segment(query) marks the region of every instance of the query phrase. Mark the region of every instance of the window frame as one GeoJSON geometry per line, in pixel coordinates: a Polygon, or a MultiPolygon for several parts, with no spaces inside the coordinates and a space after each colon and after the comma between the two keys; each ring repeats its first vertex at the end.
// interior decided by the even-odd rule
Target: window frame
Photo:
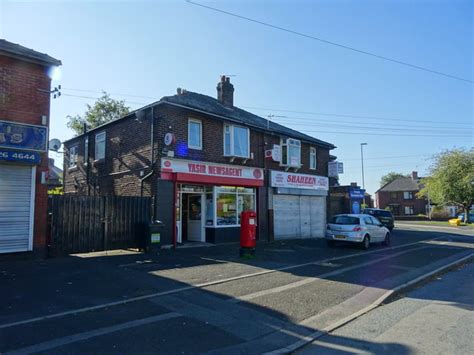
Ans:
{"type": "Polygon", "coordinates": [[[193,118],[188,118],[188,139],[187,141],[189,149],[200,150],[204,149],[203,148],[203,125],[201,120],[193,118]],[[199,130],[199,141],[200,145],[199,146],[190,144],[191,130],[191,123],[194,123],[199,124],[200,129],[199,130]]]}
{"type": "Polygon", "coordinates": [[[411,191],[404,191],[403,194],[403,199],[406,200],[413,200],[413,192],[411,191]],[[409,195],[408,196],[408,197],[405,196],[409,195]]]}
{"type": "Polygon", "coordinates": [[[246,159],[249,159],[251,154],[250,151],[250,130],[248,127],[237,125],[229,124],[225,123],[223,126],[223,155],[226,157],[234,157],[246,159]],[[248,154],[246,156],[242,155],[236,155],[235,153],[234,130],[236,127],[241,129],[245,129],[247,132],[247,152],[248,154]],[[229,127],[230,143],[230,150],[229,154],[226,154],[226,128],[229,127]]]}
{"type": "Polygon", "coordinates": [[[78,152],[79,146],[77,143],[69,148],[69,158],[68,169],[73,169],[77,167],[78,163],[78,152]],[[71,158],[74,156],[74,159],[71,158]],[[72,153],[74,150],[74,154],[72,153]]]}
{"type": "Polygon", "coordinates": [[[106,151],[106,131],[103,131],[95,134],[94,149],[94,160],[97,161],[103,160],[105,159],[106,151]],[[98,157],[98,148],[99,144],[97,143],[103,143],[104,147],[103,152],[103,157],[98,157]],[[98,141],[98,137],[103,135],[103,140],[98,141]]]}
{"type": "Polygon", "coordinates": [[[302,148],[301,141],[297,139],[292,138],[288,138],[286,139],[281,139],[282,159],[281,163],[280,161],[280,166],[283,166],[293,168],[301,168],[302,164],[301,163],[302,148]],[[297,147],[299,150],[298,164],[296,165],[291,164],[290,147],[290,146],[295,147],[297,147]],[[286,163],[283,163],[283,157],[285,154],[284,150],[286,149],[286,163]]]}
{"type": "Polygon", "coordinates": [[[408,206],[404,206],[404,214],[407,215],[414,215],[414,206],[410,205],[406,205],[408,206]],[[409,212],[411,213],[407,213],[407,209],[411,210],[409,212]]]}
{"type": "Polygon", "coordinates": [[[309,160],[309,169],[312,170],[316,170],[317,168],[317,149],[314,147],[310,147],[309,160]]]}

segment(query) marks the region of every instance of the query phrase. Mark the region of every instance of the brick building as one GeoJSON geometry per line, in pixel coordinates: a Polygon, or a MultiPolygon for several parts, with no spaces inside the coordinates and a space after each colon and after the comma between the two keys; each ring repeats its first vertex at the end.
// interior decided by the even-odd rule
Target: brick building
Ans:
{"type": "Polygon", "coordinates": [[[344,213],[361,213],[365,202],[366,208],[374,208],[374,202],[372,196],[354,182],[349,185],[330,186],[330,203],[328,211],[328,217],[344,213]]]}
{"type": "Polygon", "coordinates": [[[50,89],[51,80],[48,74],[52,67],[61,65],[60,61],[47,55],[4,40],[0,40],[0,253],[35,251],[42,255],[46,250],[47,192],[46,180],[48,169],[48,158],[47,151],[50,105],[50,89]]]}
{"type": "Polygon", "coordinates": [[[166,223],[165,231],[162,236],[162,244],[174,244],[189,241],[223,242],[238,240],[240,228],[240,211],[250,209],[258,211],[258,238],[323,237],[326,219],[326,199],[328,188],[327,165],[333,145],[282,126],[234,106],[233,99],[234,88],[227,77],[223,76],[217,86],[217,99],[204,95],[179,89],[176,95],[167,96],[120,119],[106,124],[65,142],[64,181],[65,193],[105,195],[155,196],[154,216],[166,223]]]}
{"type": "Polygon", "coordinates": [[[417,172],[415,171],[408,177],[400,177],[382,187],[375,192],[376,200],[376,207],[382,209],[389,208],[395,216],[408,216],[428,213],[427,212],[427,200],[417,198],[416,195],[420,189],[420,179],[417,172]]]}

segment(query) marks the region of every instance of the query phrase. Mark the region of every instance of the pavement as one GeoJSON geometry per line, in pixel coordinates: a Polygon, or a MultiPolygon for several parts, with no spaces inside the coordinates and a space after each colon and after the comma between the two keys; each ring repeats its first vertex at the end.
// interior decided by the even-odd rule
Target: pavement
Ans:
{"type": "Polygon", "coordinates": [[[375,244],[366,252],[353,245],[328,248],[323,240],[299,240],[258,244],[255,259],[239,259],[238,244],[161,251],[157,254],[143,254],[126,251],[88,254],[38,261],[0,262],[0,353],[123,353],[260,353],[290,349],[292,345],[310,342],[315,334],[367,308],[392,289],[473,254],[474,240],[469,232],[423,229],[408,227],[394,229],[391,248],[375,244]]]}
{"type": "Polygon", "coordinates": [[[329,334],[321,337],[297,353],[299,354],[311,354],[322,353],[326,354],[379,353],[414,354],[468,354],[473,352],[474,346],[474,277],[474,262],[459,267],[454,271],[436,278],[429,283],[408,293],[402,298],[378,308],[329,334]]]}

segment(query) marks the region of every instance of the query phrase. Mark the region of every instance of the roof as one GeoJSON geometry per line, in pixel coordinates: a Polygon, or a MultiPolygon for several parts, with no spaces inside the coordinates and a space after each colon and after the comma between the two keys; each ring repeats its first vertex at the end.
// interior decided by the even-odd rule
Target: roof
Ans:
{"type": "MultiPolygon", "coordinates": [[[[256,128],[268,132],[272,132],[318,145],[323,146],[329,149],[337,148],[332,144],[315,138],[271,121],[234,106],[230,108],[221,104],[218,100],[209,96],[189,91],[185,92],[177,95],[163,97],[158,101],[136,110],[129,113],[120,119],[108,122],[100,126],[90,130],[89,132],[103,128],[109,124],[133,115],[134,113],[146,108],[163,104],[168,104],[184,108],[198,112],[211,115],[247,126],[256,128]]],[[[63,142],[64,143],[74,140],[83,135],[79,135],[63,142]]]]}
{"type": "Polygon", "coordinates": [[[270,131],[293,138],[299,139],[316,144],[328,147],[330,149],[336,148],[333,144],[320,140],[300,132],[276,123],[234,106],[230,108],[222,104],[216,99],[212,97],[194,92],[187,91],[181,94],[163,97],[161,101],[183,106],[219,116],[235,121],[244,125],[251,126],[266,131],[270,131]]]}
{"type": "Polygon", "coordinates": [[[415,180],[411,177],[400,177],[396,179],[380,188],[377,192],[383,191],[384,192],[388,192],[409,191],[416,191],[420,189],[420,187],[418,181],[419,180],[415,180]]]}
{"type": "Polygon", "coordinates": [[[0,39],[0,53],[5,55],[41,64],[46,65],[58,66],[62,64],[60,60],[54,58],[44,53],[38,52],[32,49],[22,46],[18,44],[7,41],[3,39],[0,39]]]}

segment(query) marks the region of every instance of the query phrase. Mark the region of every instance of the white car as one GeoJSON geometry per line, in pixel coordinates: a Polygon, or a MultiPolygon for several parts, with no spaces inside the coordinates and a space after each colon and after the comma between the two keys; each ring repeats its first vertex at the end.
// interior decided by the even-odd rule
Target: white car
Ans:
{"type": "Polygon", "coordinates": [[[364,249],[369,249],[370,244],[380,242],[390,246],[390,231],[378,220],[372,216],[364,214],[341,214],[332,217],[330,222],[327,226],[326,235],[326,239],[329,246],[333,246],[336,241],[350,242],[355,243],[360,243],[364,249]]]}

